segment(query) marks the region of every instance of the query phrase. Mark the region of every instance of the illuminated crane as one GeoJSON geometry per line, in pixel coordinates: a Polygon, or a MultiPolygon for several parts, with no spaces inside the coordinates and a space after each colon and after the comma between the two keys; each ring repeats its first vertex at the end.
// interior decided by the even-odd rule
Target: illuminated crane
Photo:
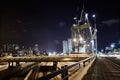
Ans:
{"type": "MultiPolygon", "coordinates": [[[[94,27],[92,27],[90,22],[88,18],[88,14],[84,12],[84,8],[81,12],[80,20],[78,20],[76,16],[74,19],[76,20],[76,24],[73,24],[72,28],[71,26],[72,36],[73,44],[72,45],[73,49],[73,53],[88,53],[89,52],[94,53],[94,48],[96,45],[96,51],[97,49],[97,45],[94,44],[97,44],[97,40],[96,33],[97,33],[96,24],[94,23],[95,24],[94,27]]],[[[93,17],[95,18],[95,14],[93,17]]]]}

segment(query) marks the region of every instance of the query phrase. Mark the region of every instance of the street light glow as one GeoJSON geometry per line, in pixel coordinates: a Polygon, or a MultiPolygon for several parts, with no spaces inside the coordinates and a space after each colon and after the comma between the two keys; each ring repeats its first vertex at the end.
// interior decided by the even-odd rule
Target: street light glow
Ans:
{"type": "Polygon", "coordinates": [[[91,45],[87,44],[85,45],[88,47],[91,45]]]}
{"type": "Polygon", "coordinates": [[[83,38],[81,36],[79,40],[82,41],[83,41],[83,38]]]}
{"type": "Polygon", "coordinates": [[[72,19],[76,20],[78,18],[75,17],[72,19]]]}
{"type": "Polygon", "coordinates": [[[82,41],[85,43],[86,43],[86,41],[82,41]]]}
{"type": "Polygon", "coordinates": [[[113,44],[111,44],[110,47],[113,48],[116,46],[113,44]]]}
{"type": "Polygon", "coordinates": [[[74,28],[76,25],[77,24],[73,24],[74,28]]]}
{"type": "Polygon", "coordinates": [[[78,39],[74,38],[73,41],[76,42],[77,40],[78,39]]]}
{"type": "Polygon", "coordinates": [[[95,18],[95,14],[93,14],[92,17],[95,18]]]}
{"type": "Polygon", "coordinates": [[[92,45],[94,42],[94,40],[91,40],[92,45]]]}
{"type": "Polygon", "coordinates": [[[88,17],[88,13],[86,13],[85,15],[86,19],[88,17]]]}

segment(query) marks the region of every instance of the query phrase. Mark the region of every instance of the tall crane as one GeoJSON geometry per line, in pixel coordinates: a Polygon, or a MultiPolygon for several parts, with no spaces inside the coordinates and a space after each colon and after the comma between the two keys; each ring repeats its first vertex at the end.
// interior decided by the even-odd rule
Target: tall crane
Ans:
{"type": "Polygon", "coordinates": [[[88,14],[84,12],[84,6],[81,12],[80,18],[78,21],[76,16],[76,18],[73,18],[76,20],[76,24],[72,24],[74,25],[71,27],[72,34],[73,46],[73,52],[78,53],[82,52],[83,49],[83,52],[90,52],[94,53],[94,48],[95,44],[94,46],[94,40],[96,43],[96,34],[97,32],[96,25],[95,23],[94,27],[92,27],[90,22],[88,18],[88,14]]]}

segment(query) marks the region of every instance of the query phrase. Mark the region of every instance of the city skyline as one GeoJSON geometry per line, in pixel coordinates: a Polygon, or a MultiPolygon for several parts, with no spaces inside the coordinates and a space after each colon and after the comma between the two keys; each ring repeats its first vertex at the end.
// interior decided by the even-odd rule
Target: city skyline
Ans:
{"type": "Polygon", "coordinates": [[[39,44],[41,48],[47,49],[50,51],[52,51],[57,50],[62,51],[62,41],[71,38],[71,26],[76,22],[72,19],[77,15],[81,14],[76,12],[78,7],[80,11],[81,10],[84,3],[85,9],[85,11],[88,13],[91,20],[92,22],[92,17],[91,19],[92,14],[96,14],[96,23],[98,31],[98,48],[100,49],[110,45],[112,43],[114,43],[119,42],[120,38],[120,27],[119,5],[116,0],[112,0],[108,2],[106,1],[108,0],[96,0],[98,1],[93,0],[89,1],[85,0],[66,0],[68,1],[60,0],[57,1],[53,0],[49,1],[49,0],[40,1],[36,1],[30,0],[29,2],[20,0],[22,1],[9,1],[1,2],[1,13],[0,18],[1,16],[0,31],[0,40],[1,44],[6,43],[14,43],[26,45],[37,44],[39,44]]]}

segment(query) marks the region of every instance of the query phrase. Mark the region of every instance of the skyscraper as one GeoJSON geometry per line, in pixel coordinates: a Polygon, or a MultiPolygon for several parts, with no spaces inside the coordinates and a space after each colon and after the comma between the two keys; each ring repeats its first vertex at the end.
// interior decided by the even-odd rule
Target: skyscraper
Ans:
{"type": "Polygon", "coordinates": [[[68,41],[68,53],[71,53],[72,51],[72,39],[69,38],[68,41]]]}
{"type": "Polygon", "coordinates": [[[63,42],[63,52],[64,54],[68,53],[68,43],[65,39],[63,42]]]}

